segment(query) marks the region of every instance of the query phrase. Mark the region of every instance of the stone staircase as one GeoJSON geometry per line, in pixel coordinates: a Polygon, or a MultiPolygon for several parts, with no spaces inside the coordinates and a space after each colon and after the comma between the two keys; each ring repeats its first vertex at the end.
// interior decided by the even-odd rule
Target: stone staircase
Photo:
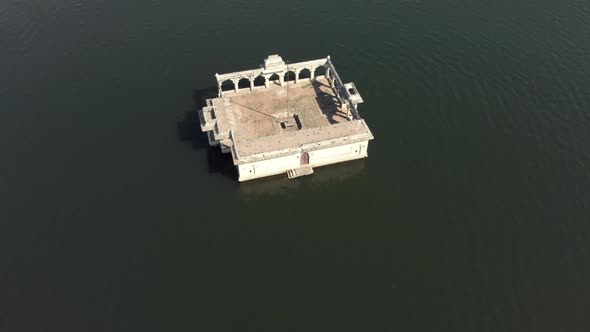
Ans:
{"type": "Polygon", "coordinates": [[[293,179],[299,177],[313,174],[313,168],[309,165],[303,165],[299,167],[298,168],[289,170],[286,174],[288,179],[293,179]]]}

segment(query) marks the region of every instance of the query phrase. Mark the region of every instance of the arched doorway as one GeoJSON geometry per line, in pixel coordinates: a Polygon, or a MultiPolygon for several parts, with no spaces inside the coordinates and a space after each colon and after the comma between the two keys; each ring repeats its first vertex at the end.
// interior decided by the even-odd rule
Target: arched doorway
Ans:
{"type": "Polygon", "coordinates": [[[238,81],[238,89],[249,89],[250,87],[250,80],[247,78],[243,78],[238,81]]]}
{"type": "Polygon", "coordinates": [[[228,79],[228,80],[222,82],[221,85],[221,90],[225,92],[226,91],[234,91],[234,85],[233,81],[228,79]]]}
{"type": "Polygon", "coordinates": [[[301,154],[300,159],[300,165],[308,165],[309,163],[309,154],[306,152],[305,152],[301,154]]]}
{"type": "Polygon", "coordinates": [[[314,77],[323,76],[326,74],[326,68],[323,66],[318,66],[314,71],[314,77]]]}
{"type": "Polygon", "coordinates": [[[254,81],[254,85],[255,87],[260,86],[264,86],[266,82],[266,79],[262,76],[257,76],[254,81]]]}
{"type": "Polygon", "coordinates": [[[287,71],[289,72],[285,73],[284,80],[284,82],[293,81],[295,81],[295,72],[291,71],[287,71]]]}
{"type": "Polygon", "coordinates": [[[279,75],[275,73],[276,74],[274,74],[269,78],[269,82],[275,83],[276,84],[280,84],[279,79],[280,79],[279,75]]]}
{"type": "Polygon", "coordinates": [[[299,73],[299,79],[307,79],[311,78],[311,71],[309,69],[305,68],[306,69],[302,69],[299,73]]]}

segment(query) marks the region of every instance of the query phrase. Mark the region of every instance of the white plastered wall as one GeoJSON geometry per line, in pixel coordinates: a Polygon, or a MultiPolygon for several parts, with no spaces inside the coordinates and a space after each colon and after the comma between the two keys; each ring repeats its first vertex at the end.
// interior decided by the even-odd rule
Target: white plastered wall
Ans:
{"type": "MultiPolygon", "coordinates": [[[[253,179],[285,173],[290,170],[300,167],[301,153],[293,154],[293,155],[255,162],[238,165],[239,181],[245,181],[253,179]]],[[[368,141],[364,141],[355,143],[308,152],[309,156],[309,164],[313,167],[317,167],[340,162],[368,157],[367,151],[368,141]]]]}

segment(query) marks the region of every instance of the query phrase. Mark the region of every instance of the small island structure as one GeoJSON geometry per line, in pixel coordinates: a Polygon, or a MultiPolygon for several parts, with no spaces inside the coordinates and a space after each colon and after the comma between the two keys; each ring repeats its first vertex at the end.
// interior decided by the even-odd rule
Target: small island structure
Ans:
{"type": "Polygon", "coordinates": [[[289,179],[314,173],[312,168],[367,157],[368,142],[374,137],[356,109],[363,101],[354,83],[343,83],[338,74],[329,56],[322,59],[287,64],[279,55],[269,55],[259,69],[255,69],[215,75],[218,86],[218,98],[206,99],[206,105],[197,110],[202,131],[206,133],[210,146],[219,146],[224,153],[231,153],[241,181],[281,174],[286,174],[289,179]]]}

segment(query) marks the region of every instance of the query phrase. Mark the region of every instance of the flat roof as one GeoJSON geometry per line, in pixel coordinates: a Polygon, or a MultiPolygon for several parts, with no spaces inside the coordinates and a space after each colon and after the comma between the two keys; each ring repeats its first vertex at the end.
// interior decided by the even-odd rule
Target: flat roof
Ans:
{"type": "Polygon", "coordinates": [[[317,77],[312,81],[305,79],[299,79],[298,83],[286,82],[281,86],[278,81],[271,81],[268,89],[264,86],[256,87],[252,90],[224,91],[223,96],[211,100],[215,114],[218,133],[232,133],[234,163],[238,164],[287,155],[302,149],[306,151],[368,140],[374,138],[363,119],[349,119],[347,108],[341,106],[328,80],[322,77],[317,77]],[[288,128],[281,123],[286,120],[295,121],[294,115],[296,115],[296,128],[291,122],[288,128]]]}
{"type": "Polygon", "coordinates": [[[237,156],[237,160],[248,157],[248,161],[259,160],[278,157],[289,154],[300,149],[311,151],[322,148],[347,144],[369,140],[374,138],[363,120],[354,120],[321,127],[302,129],[281,134],[233,142],[237,156]]]}

